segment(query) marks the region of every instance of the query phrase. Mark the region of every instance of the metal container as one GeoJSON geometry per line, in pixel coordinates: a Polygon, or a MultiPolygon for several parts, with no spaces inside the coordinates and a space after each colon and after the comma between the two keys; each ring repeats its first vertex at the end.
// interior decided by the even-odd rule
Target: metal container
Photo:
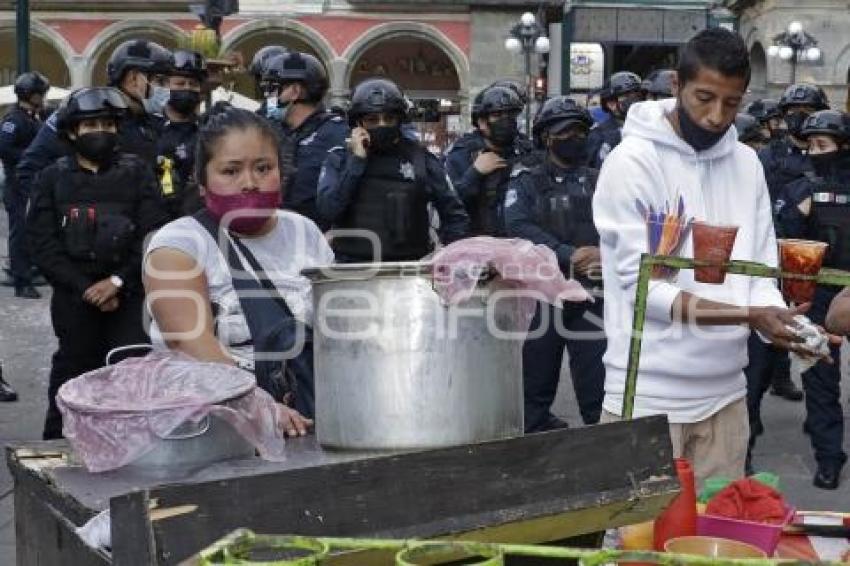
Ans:
{"type": "Polygon", "coordinates": [[[323,446],[341,449],[413,449],[451,446],[522,435],[523,430],[522,341],[517,335],[510,339],[494,334],[490,328],[511,329],[520,316],[516,301],[493,301],[494,282],[480,281],[474,297],[456,306],[445,307],[433,288],[430,263],[389,263],[385,264],[353,264],[304,271],[313,284],[316,417],[317,438],[323,446]]]}

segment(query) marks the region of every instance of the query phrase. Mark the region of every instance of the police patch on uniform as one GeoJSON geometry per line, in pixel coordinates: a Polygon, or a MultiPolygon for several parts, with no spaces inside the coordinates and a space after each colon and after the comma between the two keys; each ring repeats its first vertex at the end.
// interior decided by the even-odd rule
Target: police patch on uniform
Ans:
{"type": "Polygon", "coordinates": [[[505,208],[509,208],[518,201],[518,197],[516,189],[510,189],[506,192],[505,199],[505,208]]]}
{"type": "Polygon", "coordinates": [[[11,134],[15,132],[16,127],[14,123],[10,121],[7,121],[2,123],[2,127],[0,127],[0,128],[4,134],[5,133],[11,134]]]}
{"type": "Polygon", "coordinates": [[[400,173],[404,179],[409,180],[415,180],[415,174],[413,164],[405,161],[401,163],[400,168],[400,173]]]}

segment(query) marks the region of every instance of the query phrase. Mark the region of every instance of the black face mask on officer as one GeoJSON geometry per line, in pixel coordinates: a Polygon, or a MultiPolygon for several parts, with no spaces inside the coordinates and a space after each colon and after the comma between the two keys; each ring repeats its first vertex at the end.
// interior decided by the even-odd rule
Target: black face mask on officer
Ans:
{"type": "Polygon", "coordinates": [[[378,153],[385,153],[393,149],[399,141],[401,134],[400,125],[380,125],[368,128],[367,129],[369,136],[369,150],[378,153]]]}
{"type": "Polygon", "coordinates": [[[117,133],[105,131],[95,131],[77,135],[78,136],[71,141],[76,152],[86,159],[99,164],[107,163],[111,160],[115,153],[117,145],[117,133]]]}
{"type": "Polygon", "coordinates": [[[200,92],[192,90],[171,90],[168,105],[177,112],[182,115],[189,115],[194,113],[201,101],[200,92]]]}
{"type": "Polygon", "coordinates": [[[515,116],[504,116],[492,121],[487,122],[490,131],[489,138],[494,144],[500,147],[507,147],[513,144],[518,135],[518,126],[515,116]]]}
{"type": "Polygon", "coordinates": [[[785,118],[785,122],[788,128],[788,132],[796,137],[800,137],[802,130],[803,124],[810,114],[804,111],[791,111],[786,114],[785,118]]]}
{"type": "Polygon", "coordinates": [[[587,158],[587,137],[583,134],[579,134],[560,139],[554,138],[550,138],[548,146],[550,154],[563,164],[576,164],[585,162],[587,158]]]}

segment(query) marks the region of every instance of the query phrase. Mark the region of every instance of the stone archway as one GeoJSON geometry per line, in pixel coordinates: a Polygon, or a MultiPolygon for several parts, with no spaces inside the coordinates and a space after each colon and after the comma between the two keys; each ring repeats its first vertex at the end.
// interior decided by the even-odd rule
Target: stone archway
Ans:
{"type": "Polygon", "coordinates": [[[418,125],[424,143],[437,152],[444,150],[459,136],[468,113],[469,65],[466,55],[437,29],[430,25],[410,22],[378,25],[364,34],[348,47],[342,57],[346,67],[341,80],[334,84],[333,93],[337,98],[348,95],[351,89],[364,80],[376,76],[384,77],[396,82],[417,107],[418,125]]]}
{"type": "MultiPolygon", "coordinates": [[[[281,45],[294,51],[309,53],[317,57],[324,65],[332,85],[334,78],[334,70],[332,64],[334,54],[332,49],[325,39],[311,28],[297,21],[280,18],[251,21],[237,27],[222,40],[222,51],[239,52],[246,66],[250,63],[255,53],[263,47],[270,45],[281,45]]],[[[258,97],[252,77],[247,74],[241,74],[234,77],[233,82],[229,87],[247,96],[258,97]]]]}
{"type": "Polygon", "coordinates": [[[104,29],[91,39],[83,57],[87,63],[86,76],[89,77],[88,84],[93,85],[106,85],[106,65],[110,56],[116,47],[125,41],[136,39],[143,39],[156,42],[169,49],[178,48],[184,35],[183,31],[175,25],[166,22],[153,20],[132,20],[113,23],[104,29]]]}
{"type": "Polygon", "coordinates": [[[767,59],[765,51],[761,43],[757,41],[752,45],[750,52],[750,57],[751,73],[750,88],[753,98],[763,98],[768,95],[767,82],[767,59]]]}
{"type": "MultiPolygon", "coordinates": [[[[67,87],[73,84],[69,62],[73,54],[73,50],[62,37],[50,28],[34,20],[31,25],[30,50],[30,68],[43,73],[50,81],[53,86],[67,87]]],[[[0,85],[13,84],[17,75],[16,43],[16,34],[14,22],[0,23],[0,85]]]]}

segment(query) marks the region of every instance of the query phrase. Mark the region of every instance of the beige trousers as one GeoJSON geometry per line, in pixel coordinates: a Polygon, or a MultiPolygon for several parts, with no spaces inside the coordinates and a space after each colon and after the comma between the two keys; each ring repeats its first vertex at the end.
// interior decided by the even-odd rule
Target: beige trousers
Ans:
{"type": "MultiPolygon", "coordinates": [[[[701,485],[706,478],[720,476],[735,480],[744,477],[745,462],[749,435],[749,425],[745,398],[732,403],[710,417],[700,422],[669,425],[674,458],[684,457],[690,461],[694,470],[697,485],[701,485]]],[[[621,417],[603,410],[600,423],[620,422],[621,417]]]]}

